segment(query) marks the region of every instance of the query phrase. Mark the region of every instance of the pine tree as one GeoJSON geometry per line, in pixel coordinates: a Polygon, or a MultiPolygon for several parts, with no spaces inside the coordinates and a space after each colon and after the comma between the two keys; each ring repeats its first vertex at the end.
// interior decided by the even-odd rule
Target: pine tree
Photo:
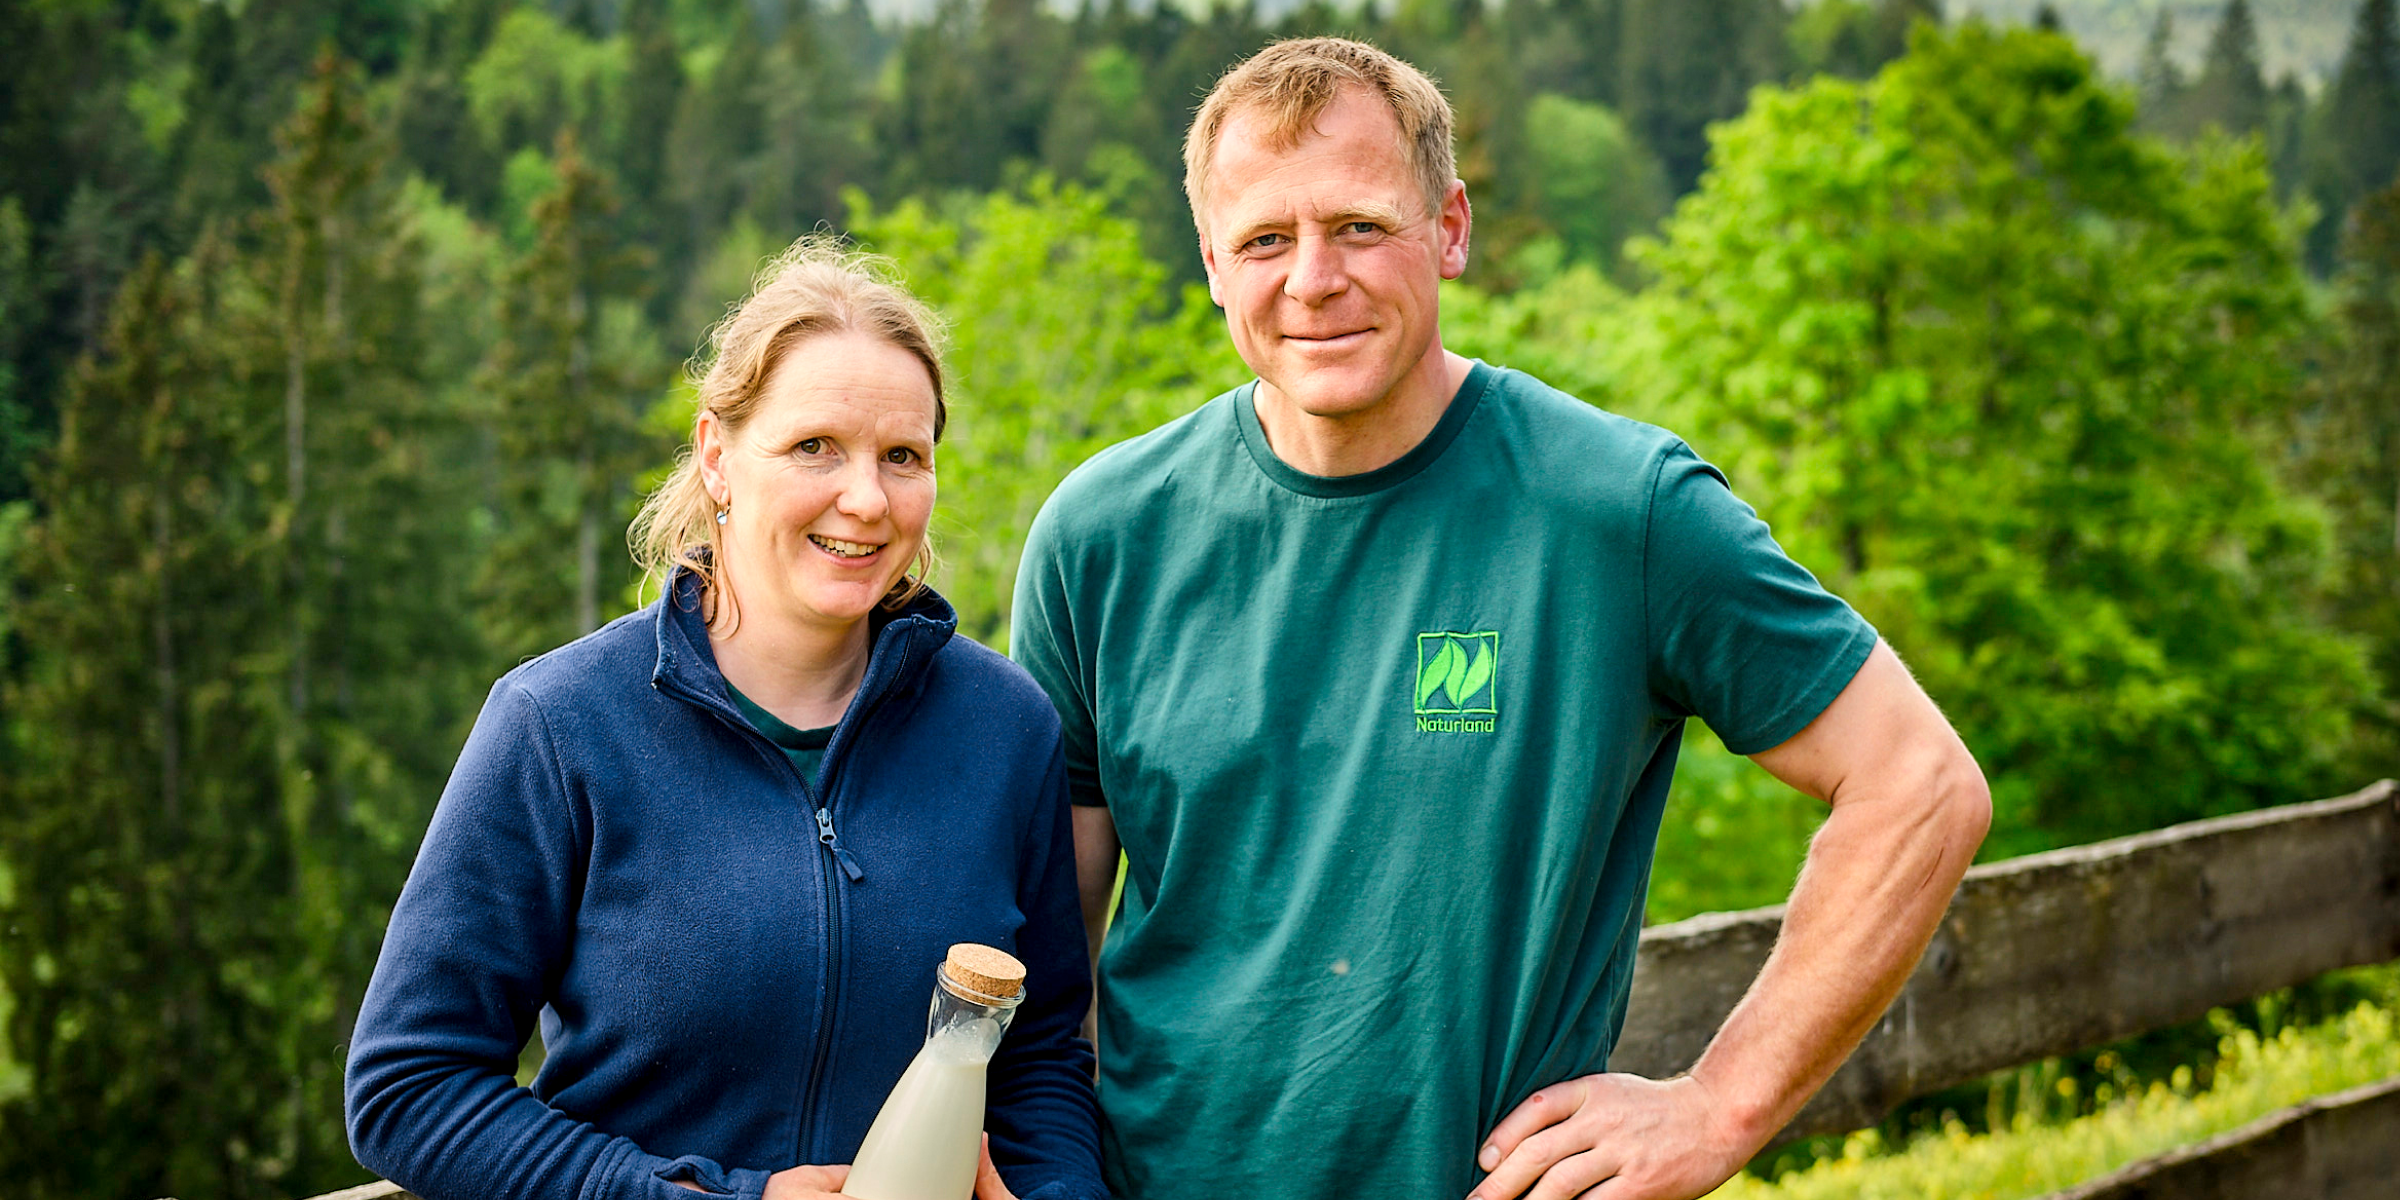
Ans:
{"type": "Polygon", "coordinates": [[[2186,128],[2184,113],[2189,86],[2172,54],[2173,22],[2171,10],[2161,6],[2145,45],[2138,78],[2141,126],[2147,131],[2169,136],[2181,136],[2186,128]]]}
{"type": "Polygon", "coordinates": [[[1907,51],[1911,32],[1919,24],[1938,26],[1944,22],[1939,0],[1875,0],[1876,52],[1878,65],[1898,58],[1907,51]]]}
{"type": "Polygon", "coordinates": [[[532,206],[535,245],[511,267],[501,299],[501,336],[483,370],[500,452],[499,535],[478,579],[487,638],[511,659],[556,646],[597,627],[634,577],[629,562],[603,550],[620,536],[631,510],[631,478],[661,456],[662,448],[642,427],[641,417],[672,376],[637,303],[647,260],[621,246],[613,220],[618,208],[612,182],[583,156],[573,129],[561,130],[553,157],[556,186],[532,206]]]}
{"type": "MultiPolygon", "coordinates": [[[[626,14],[625,33],[631,44],[630,73],[625,85],[622,143],[616,154],[617,171],[625,187],[630,226],[651,239],[669,231],[673,223],[664,220],[667,150],[686,80],[680,53],[664,0],[634,0],[626,14]]],[[[681,256],[667,256],[669,269],[682,264],[681,256]]]]}
{"type": "Polygon", "coordinates": [[[759,226],[780,236],[838,221],[844,216],[843,189],[868,186],[872,153],[865,143],[866,93],[834,25],[809,5],[791,12],[764,68],[766,127],[754,182],[743,209],[759,226]]]}
{"type": "Polygon", "coordinates": [[[271,382],[280,408],[278,466],[261,560],[278,583],[280,655],[285,690],[274,728],[282,807],[292,828],[296,886],[307,899],[292,930],[330,1021],[345,1029],[374,959],[381,923],[371,917],[389,904],[405,871],[408,842],[446,771],[442,736],[474,701],[486,669],[463,584],[471,547],[468,493],[452,475],[466,427],[418,374],[420,282],[413,239],[395,218],[390,141],[369,120],[356,68],[327,50],[275,141],[282,153],[265,173],[276,206],[259,223],[265,248],[255,267],[258,293],[273,297],[270,353],[254,374],[271,382]]]}
{"type": "Polygon", "coordinates": [[[2247,0],[2230,0],[2211,39],[2201,70],[2186,101],[2186,119],[2197,127],[2214,126],[2236,136],[2265,132],[2268,120],[2269,94],[2261,69],[2256,27],[2247,0]]]}
{"type": "Polygon", "coordinates": [[[2325,102],[2323,115],[2345,207],[2349,201],[2389,185],[2400,170],[2400,25],[2395,24],[2395,0],[2363,0],[2343,59],[2325,102]]]}
{"type": "Polygon", "coordinates": [[[415,249],[389,216],[382,141],[367,124],[353,68],[327,54],[281,132],[266,178],[277,205],[256,222],[252,255],[210,227],[191,256],[171,266],[154,255],[119,295],[102,353],[79,367],[63,408],[59,447],[35,488],[44,515],[29,534],[24,625],[43,631],[4,708],[21,724],[0,807],[15,883],[0,966],[18,1006],[8,1029],[10,1055],[33,1072],[32,1095],[0,1112],[0,1169],[29,1195],[291,1196],[358,1180],[340,1124],[341,1048],[389,906],[444,769],[447,743],[474,694],[461,676],[485,672],[458,594],[469,521],[442,464],[456,459],[415,375],[415,249]]]}
{"type": "MultiPolygon", "coordinates": [[[[19,722],[16,770],[0,783],[0,816],[14,874],[0,964],[16,1006],[8,1024],[9,1054],[31,1072],[31,1094],[0,1110],[0,1164],[18,1195],[269,1195],[300,1171],[317,1179],[342,1148],[337,1129],[307,1110],[339,1099],[340,1062],[328,1052],[297,1063],[277,1035],[312,1005],[295,983],[295,895],[273,738],[280,687],[254,656],[275,645],[274,596],[257,587],[268,501],[241,467],[259,441],[261,394],[243,381],[240,347],[222,332],[229,303],[207,280],[228,268],[220,243],[209,243],[181,270],[151,256],[120,291],[102,355],[79,366],[63,408],[58,450],[36,486],[46,516],[30,531],[23,626],[40,631],[33,661],[5,704],[19,722]]],[[[339,1039],[320,1019],[314,1045],[339,1039]]]]}
{"type": "Polygon", "coordinates": [[[2306,131],[2302,156],[2309,195],[2316,203],[2320,218],[2307,237],[2310,264],[2322,273],[2333,270],[2351,208],[2360,198],[2389,185],[2400,170],[2400,28],[2395,25],[2394,0],[2362,0],[2343,59],[2306,131]]]}
{"type": "Polygon", "coordinates": [[[1772,0],[1624,0],[1618,79],[1623,116],[1663,161],[1671,189],[1679,194],[1695,185],[1707,159],[1707,125],[1740,114],[1752,84],[1780,75],[1781,64],[1769,57],[1767,29],[1779,44],[1781,7],[1772,0]]]}
{"type": "Polygon", "coordinates": [[[29,334],[38,322],[38,289],[34,271],[30,228],[23,207],[14,196],[0,196],[0,506],[23,498],[35,441],[31,406],[23,388],[19,364],[25,356],[29,334]]]}
{"type": "MultiPolygon", "coordinates": [[[[2368,635],[2387,696],[2400,689],[2400,526],[2400,181],[2363,199],[2348,226],[2337,287],[2337,330],[2317,381],[2317,404],[2306,466],[2336,519],[2349,568],[2336,604],[2343,625],[2368,635]]],[[[2387,713],[2382,734],[2388,745],[2400,738],[2387,713]]]]}
{"type": "Polygon", "coordinates": [[[765,142],[766,41],[759,32],[746,4],[729,43],[708,76],[685,89],[667,154],[667,191],[680,211],[684,229],[676,245],[700,252],[747,199],[758,153],[765,142]]]}

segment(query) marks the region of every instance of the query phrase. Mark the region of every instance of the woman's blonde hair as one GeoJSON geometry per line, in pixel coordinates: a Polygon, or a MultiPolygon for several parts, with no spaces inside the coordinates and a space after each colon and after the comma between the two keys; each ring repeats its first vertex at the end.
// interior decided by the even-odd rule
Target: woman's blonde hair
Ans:
{"type": "MultiPolygon", "coordinates": [[[[755,413],[774,370],[801,344],[822,336],[863,332],[916,356],[929,373],[935,395],[934,438],[938,445],[946,424],[940,321],[931,309],[901,286],[896,265],[887,258],[854,249],[838,236],[823,233],[804,236],[759,271],[750,294],[713,327],[688,372],[697,397],[693,432],[667,479],[648,495],[629,529],[628,541],[637,565],[662,584],[679,568],[694,572],[702,581],[711,625],[729,610],[718,584],[717,505],[700,476],[696,450],[700,418],[713,412],[726,435],[738,435],[755,413]]],[[[933,560],[929,533],[912,575],[904,576],[884,604],[897,609],[922,591],[933,560]]]]}

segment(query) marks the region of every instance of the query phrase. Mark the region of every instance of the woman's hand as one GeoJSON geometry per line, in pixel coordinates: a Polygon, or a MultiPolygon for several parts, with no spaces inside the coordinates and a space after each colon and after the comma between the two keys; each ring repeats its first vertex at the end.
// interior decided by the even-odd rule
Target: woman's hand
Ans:
{"type": "MultiPolygon", "coordinates": [[[[848,1166],[828,1166],[802,1165],[777,1172],[770,1176],[763,1200],[841,1200],[839,1193],[849,1171],[848,1166]]],[[[677,1179],[678,1186],[698,1192],[706,1192],[698,1184],[677,1179]]]]}
{"type": "MultiPolygon", "coordinates": [[[[842,1200],[839,1194],[849,1172],[849,1166],[802,1165],[777,1172],[770,1177],[763,1200],[842,1200]]],[[[987,1133],[982,1139],[973,1200],[1018,1200],[1002,1180],[990,1155],[989,1138],[987,1133]]],[[[704,1190],[692,1182],[677,1181],[680,1186],[696,1191],[704,1190]]]]}
{"type": "Polygon", "coordinates": [[[983,1136],[973,1196],[973,1200],[1018,1200],[1003,1182],[990,1155],[988,1132],[983,1136]]]}
{"type": "Polygon", "coordinates": [[[764,1200],[839,1200],[839,1194],[850,1170],[849,1166],[828,1166],[802,1165],[775,1172],[770,1178],[764,1193],[764,1200]]]}

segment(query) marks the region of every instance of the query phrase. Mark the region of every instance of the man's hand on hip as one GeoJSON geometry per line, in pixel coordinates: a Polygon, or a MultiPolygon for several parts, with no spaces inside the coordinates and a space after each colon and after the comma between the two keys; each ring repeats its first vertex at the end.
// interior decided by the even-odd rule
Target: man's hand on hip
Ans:
{"type": "Polygon", "coordinates": [[[1501,1121],[1485,1141],[1478,1165],[1490,1173],[1471,1192],[1469,1200],[1574,1200],[1685,1200],[1705,1194],[1740,1169],[1746,1159],[1737,1139],[1716,1138],[1720,1126],[1718,1102],[1700,1081],[1687,1076],[1661,1082],[1627,1074],[1597,1074],[1557,1083],[1534,1094],[1501,1121]]]}

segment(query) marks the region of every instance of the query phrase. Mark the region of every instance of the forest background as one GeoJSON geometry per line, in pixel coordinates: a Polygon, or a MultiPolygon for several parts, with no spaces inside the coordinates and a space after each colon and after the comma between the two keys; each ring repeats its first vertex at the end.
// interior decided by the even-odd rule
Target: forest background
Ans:
{"type": "MultiPolygon", "coordinates": [[[[936,528],[965,632],[999,646],[1024,525],[1066,469],[1245,378],[1205,297],[1178,181],[1180,132],[1215,75],[1274,36],[1327,30],[1369,37],[1432,70],[1452,94],[1477,230],[1475,266],[1444,298],[1451,344],[1685,434],[1773,524],[1785,546],[1883,629],[1955,720],[1995,784],[1993,858],[2346,789],[2390,770],[2400,717],[2400,51],[2393,0],[2019,6],[1994,25],[1917,0],[1410,0],[1365,10],[941,0],[908,16],[803,0],[241,0],[15,0],[0,7],[0,1176],[11,1196],[297,1197],[359,1181],[339,1123],[343,1042],[393,898],[482,692],[500,672],[639,603],[623,527],[689,427],[683,362],[761,262],[801,232],[830,226],[885,252],[953,322],[957,389],[936,528]],[[2124,77],[2109,77],[2063,29],[2084,29],[2124,77]]],[[[1819,811],[1693,729],[1650,902],[1654,920],[1779,900],[1819,811]]]]}

